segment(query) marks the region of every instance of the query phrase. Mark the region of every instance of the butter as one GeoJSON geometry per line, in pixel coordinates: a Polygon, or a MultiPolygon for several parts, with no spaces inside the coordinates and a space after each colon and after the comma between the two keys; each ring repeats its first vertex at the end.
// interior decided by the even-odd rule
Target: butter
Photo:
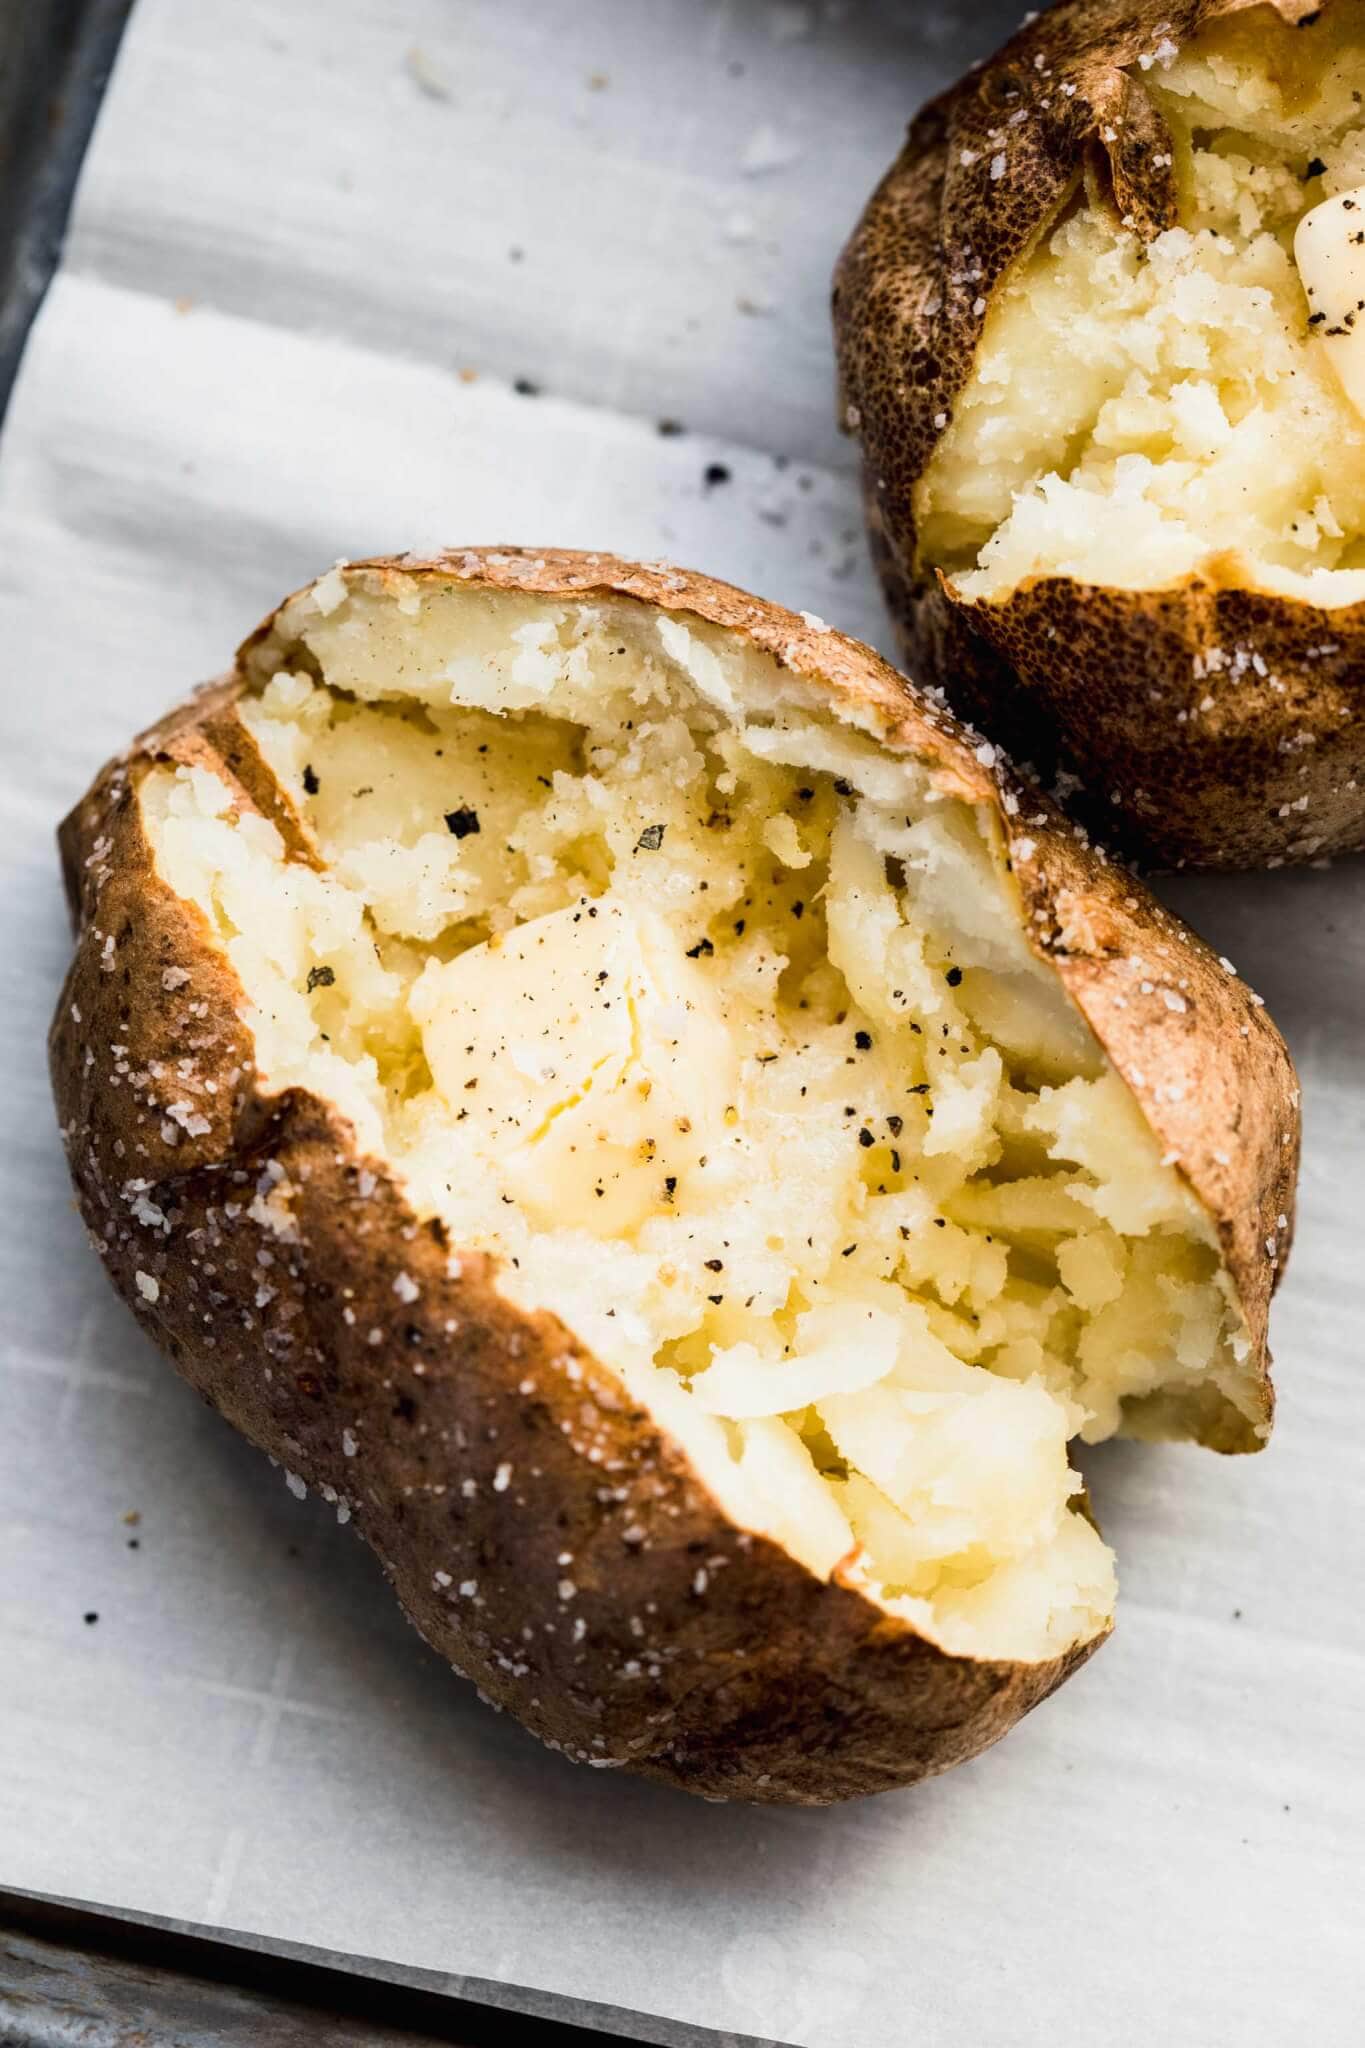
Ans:
{"type": "Polygon", "coordinates": [[[1365,186],[1334,196],[1308,213],[1300,222],[1295,236],[1295,259],[1309,301],[1311,334],[1321,343],[1349,400],[1365,417],[1365,186]]]}
{"type": "Polygon", "coordinates": [[[491,1163],[506,1195],[546,1228],[571,1224],[604,1236],[622,1235],[679,1201],[686,1178],[722,1135],[725,1110],[735,1099],[737,1063],[717,991],[686,954],[682,939],[656,914],[609,896],[539,918],[446,963],[429,965],[413,994],[413,1009],[435,1085],[463,1128],[491,1163]]]}

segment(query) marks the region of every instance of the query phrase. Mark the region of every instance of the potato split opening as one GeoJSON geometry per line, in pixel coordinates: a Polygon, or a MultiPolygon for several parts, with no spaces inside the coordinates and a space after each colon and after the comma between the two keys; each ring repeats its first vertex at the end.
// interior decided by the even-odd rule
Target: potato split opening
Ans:
{"type": "Polygon", "coordinates": [[[1001,602],[1029,579],[1054,575],[1127,590],[1164,588],[1197,573],[1335,608],[1365,599],[1365,422],[1354,398],[1365,393],[1365,292],[1352,289],[1365,270],[1365,201],[1352,203],[1365,178],[1365,26],[1360,9],[1336,5],[1310,24],[1292,28],[1267,7],[1224,18],[1135,78],[1156,101],[1173,134],[1181,223],[1145,247],[1109,204],[1085,192],[995,294],[970,379],[915,495],[922,564],[949,572],[964,597],[1001,602]]]}
{"type": "Polygon", "coordinates": [[[736,634],[619,600],[566,602],[350,570],[291,600],[255,663],[241,716],[303,823],[315,866],[206,768],[157,768],[139,799],[161,876],[200,908],[241,981],[263,1089],[308,1088],[352,1120],[360,1152],[389,1161],[417,1214],[443,1218],[455,1248],[496,1254],[501,1291],[526,1309],[553,1310],[675,1438],[734,1521],[781,1544],[821,1578],[838,1575],[954,1654],[1042,1661],[1103,1631],[1113,1611],[1113,1559],[1081,1509],[1067,1442],[1170,1427],[1183,1404],[1248,1403],[1246,1330],[1206,1219],[1056,978],[1024,941],[1020,903],[994,823],[854,724],[858,709],[796,678],[736,634]]]}

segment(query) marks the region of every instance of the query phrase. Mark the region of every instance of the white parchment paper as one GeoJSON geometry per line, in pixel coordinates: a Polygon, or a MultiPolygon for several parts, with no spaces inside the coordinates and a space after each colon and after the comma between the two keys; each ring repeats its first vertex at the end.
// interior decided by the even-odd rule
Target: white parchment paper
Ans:
{"type": "Polygon", "coordinates": [[[1168,892],[1264,991],[1302,1062],[1309,1136],[1300,1242],[1277,1322],[1283,1420],[1271,1451],[1253,1462],[1115,1445],[1087,1465],[1123,1574],[1122,1623],[1100,1658],[998,1750],[939,1784],[823,1815],[720,1808],[565,1763],[480,1706],[405,1627],[366,1552],[197,1403],[115,1303],[72,1213],[45,1082],[42,1039],[68,951],[51,831],[104,756],[226,656],[273,599],[338,556],[446,541],[556,541],[687,561],[884,641],[884,621],[862,550],[851,452],[834,433],[825,295],[833,256],[915,103],[1009,26],[1012,7],[665,0],[140,0],[85,175],[66,262],[35,331],[0,452],[0,818],[4,1068],[0,1290],[0,1882],[539,1992],[817,2048],[1001,2043],[1354,2044],[1365,2030],[1361,1846],[1365,1833],[1365,1514],[1365,868],[1185,884],[1168,892]]]}

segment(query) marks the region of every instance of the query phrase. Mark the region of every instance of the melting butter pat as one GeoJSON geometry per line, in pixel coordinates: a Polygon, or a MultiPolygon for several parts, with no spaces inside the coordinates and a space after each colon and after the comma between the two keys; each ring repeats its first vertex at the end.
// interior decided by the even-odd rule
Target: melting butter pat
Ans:
{"type": "Polygon", "coordinates": [[[435,1086],[493,1167],[507,1195],[537,1223],[615,1236],[627,1233],[678,1199],[685,1180],[722,1134],[725,1109],[735,1100],[736,1060],[717,992],[664,919],[615,898],[602,898],[543,917],[445,963],[428,963],[411,1003],[435,1086]]]}
{"type": "Polygon", "coordinates": [[[1320,341],[1349,400],[1365,417],[1365,186],[1337,195],[1310,211],[1300,222],[1295,236],[1295,259],[1310,304],[1310,332],[1320,341]]]}

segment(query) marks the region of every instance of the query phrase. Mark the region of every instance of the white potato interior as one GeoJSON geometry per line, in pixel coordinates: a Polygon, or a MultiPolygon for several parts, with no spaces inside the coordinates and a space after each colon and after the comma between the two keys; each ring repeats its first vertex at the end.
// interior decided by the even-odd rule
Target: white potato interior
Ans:
{"type": "MultiPolygon", "coordinates": [[[[1309,298],[1295,261],[1295,228],[1310,210],[1365,183],[1365,8],[1342,1],[1309,26],[1291,29],[1267,7],[1227,18],[1138,76],[1158,100],[1175,136],[1182,223],[1145,248],[1108,206],[1082,197],[996,294],[971,379],[917,492],[923,559],[954,574],[967,596],[999,601],[1030,578],[1055,574],[1120,588],[1162,588],[1224,557],[1226,576],[1332,608],[1365,599],[1365,421],[1351,398],[1350,356],[1365,346],[1309,298]]],[[[1351,241],[1339,237],[1325,275],[1351,268],[1351,241]]]]}
{"type": "Polygon", "coordinates": [[[730,1514],[828,1576],[840,1565],[948,1649],[1037,1660],[1099,1632],[1112,1611],[1112,1557],[1079,1508],[1067,1441],[1108,1437],[1144,1402],[1215,1389],[1235,1401],[1247,1340],[1203,1217],[1053,975],[1028,950],[1003,852],[972,808],[936,794],[924,769],[831,717],[827,700],[732,635],[638,607],[564,603],[356,576],[327,579],[287,614],[288,660],[244,710],[257,744],[305,821],[325,868],[288,859],[279,832],[205,769],[156,771],[141,796],[161,873],[204,911],[242,981],[266,1087],[311,1086],[354,1120],[360,1147],[396,1163],[420,1212],[445,1218],[454,1246],[495,1251],[507,1295],[558,1314],[681,1440],[730,1514]]]}

